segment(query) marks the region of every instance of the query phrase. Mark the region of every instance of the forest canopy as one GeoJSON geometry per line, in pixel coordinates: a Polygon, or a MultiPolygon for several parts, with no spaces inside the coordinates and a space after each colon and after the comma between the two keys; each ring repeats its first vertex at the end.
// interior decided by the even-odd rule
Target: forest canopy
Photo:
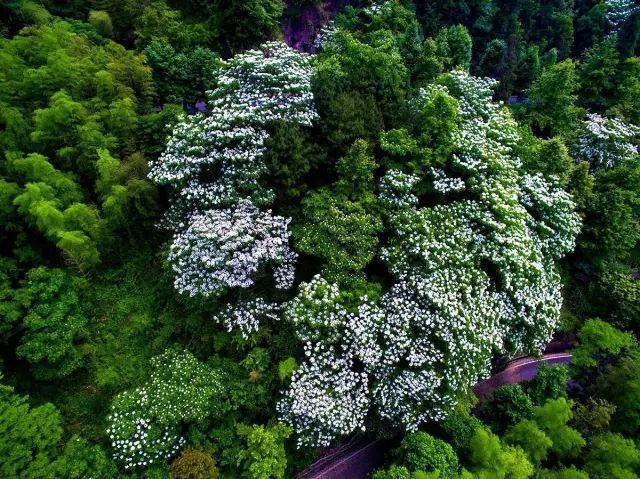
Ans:
{"type": "Polygon", "coordinates": [[[640,4],[632,0],[516,0],[421,1],[217,0],[9,0],[0,2],[0,442],[2,478],[277,479],[293,477],[332,448],[346,442],[381,440],[387,451],[371,479],[631,479],[640,477],[640,348],[640,261],[640,4]],[[474,386],[522,356],[538,357],[550,351],[570,352],[569,364],[539,367],[533,378],[480,393],[474,386]]]}

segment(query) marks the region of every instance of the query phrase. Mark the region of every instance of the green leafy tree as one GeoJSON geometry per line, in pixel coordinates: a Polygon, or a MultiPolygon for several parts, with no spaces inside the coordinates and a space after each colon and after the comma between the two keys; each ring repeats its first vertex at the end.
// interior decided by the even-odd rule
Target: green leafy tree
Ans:
{"type": "Polygon", "coordinates": [[[24,310],[23,325],[25,332],[20,345],[17,349],[18,355],[28,360],[32,365],[34,373],[37,377],[47,379],[67,376],[82,366],[83,355],[79,346],[80,339],[87,321],[83,311],[81,293],[87,286],[86,281],[71,275],[65,270],[40,267],[29,271],[20,289],[15,292],[15,300],[24,310]]]}
{"type": "Polygon", "coordinates": [[[220,475],[216,467],[216,463],[212,456],[207,452],[193,449],[185,449],[178,458],[172,462],[170,470],[171,479],[219,479],[220,475]]]}
{"type": "Polygon", "coordinates": [[[476,432],[471,442],[470,469],[478,478],[494,478],[501,479],[512,478],[525,479],[532,476],[534,471],[533,467],[522,450],[518,448],[504,447],[498,438],[485,428],[479,428],[476,432]]]}
{"type": "Polygon", "coordinates": [[[525,419],[509,429],[504,437],[504,441],[509,444],[521,447],[525,451],[529,458],[534,464],[538,464],[547,457],[548,452],[552,445],[552,441],[537,425],[534,421],[525,419]]]}
{"type": "Polygon", "coordinates": [[[458,67],[468,71],[471,65],[472,47],[472,39],[467,29],[462,25],[455,25],[440,31],[435,40],[438,46],[441,57],[446,58],[447,62],[444,66],[445,70],[449,70],[458,67]]]}
{"type": "Polygon", "coordinates": [[[616,409],[615,405],[603,399],[590,397],[583,402],[575,403],[573,408],[574,416],[572,421],[576,428],[585,436],[591,436],[598,433],[603,433],[609,430],[610,422],[613,415],[616,409]]]}
{"type": "Polygon", "coordinates": [[[478,65],[479,72],[483,75],[488,76],[497,76],[503,68],[503,62],[507,52],[507,43],[501,39],[493,39],[485,45],[479,60],[478,65]]]}
{"type": "Polygon", "coordinates": [[[301,251],[322,258],[324,265],[322,275],[333,282],[349,283],[357,279],[364,279],[361,272],[376,254],[377,234],[383,229],[380,214],[376,214],[376,198],[373,193],[373,171],[377,165],[371,156],[368,144],[363,141],[356,141],[346,156],[338,162],[338,171],[339,179],[335,184],[333,190],[323,189],[313,193],[303,200],[303,223],[293,230],[297,248],[301,251]]]}
{"type": "Polygon", "coordinates": [[[154,40],[143,50],[149,64],[153,69],[153,76],[158,92],[159,100],[163,102],[178,103],[184,101],[193,102],[206,97],[206,92],[215,88],[216,84],[216,77],[212,74],[220,65],[219,57],[214,51],[201,46],[182,52],[175,49],[169,42],[154,40]]]}
{"type": "Polygon", "coordinates": [[[218,33],[222,41],[232,53],[251,47],[273,38],[279,30],[279,20],[282,14],[284,6],[282,0],[215,0],[211,8],[216,14],[215,20],[218,33]]]}
{"type": "Polygon", "coordinates": [[[530,131],[523,132],[523,141],[519,146],[524,168],[532,173],[542,173],[545,177],[555,181],[564,186],[568,185],[576,170],[576,163],[569,153],[568,149],[561,138],[557,137],[551,138],[547,140],[541,140],[535,137],[530,131]]]}
{"type": "Polygon", "coordinates": [[[372,38],[371,43],[363,43],[348,32],[339,31],[320,56],[313,81],[314,98],[322,120],[322,131],[326,133],[329,140],[343,152],[358,138],[376,140],[380,130],[384,128],[393,129],[393,123],[398,117],[404,106],[408,73],[397,46],[390,32],[382,32],[372,38]]]}
{"type": "Polygon", "coordinates": [[[614,103],[609,111],[616,116],[620,116],[636,125],[640,124],[640,58],[636,57],[631,57],[622,62],[620,71],[616,78],[617,82],[614,103]]]}
{"type": "Polygon", "coordinates": [[[88,22],[94,26],[98,34],[106,38],[110,38],[113,33],[113,27],[110,16],[107,12],[99,10],[91,10],[89,14],[88,22]]]}
{"type": "Polygon", "coordinates": [[[24,158],[12,159],[13,168],[25,178],[24,190],[12,200],[18,211],[27,217],[29,221],[49,239],[55,242],[57,247],[77,266],[82,269],[95,265],[99,260],[97,242],[101,234],[101,225],[97,210],[86,204],[77,202],[81,197],[79,187],[69,176],[57,170],[40,154],[31,154],[24,158]]]}
{"type": "Polygon", "coordinates": [[[276,202],[284,209],[291,206],[293,200],[295,205],[298,199],[309,189],[309,183],[313,183],[312,173],[318,172],[320,167],[325,165],[326,161],[325,154],[313,141],[313,133],[297,125],[286,122],[275,122],[270,128],[270,136],[266,142],[265,162],[269,171],[269,183],[273,185],[276,196],[276,202]]]}
{"type": "Polygon", "coordinates": [[[611,100],[614,96],[616,77],[619,61],[619,55],[617,47],[618,36],[614,34],[585,51],[579,69],[580,95],[580,101],[584,105],[602,109],[608,107],[611,100]]]}
{"type": "Polygon", "coordinates": [[[585,442],[579,432],[566,424],[574,417],[571,408],[571,403],[564,396],[557,399],[549,400],[542,406],[535,407],[533,412],[534,420],[545,434],[550,438],[552,443],[551,450],[559,456],[574,457],[578,455],[585,442]]]}
{"type": "Polygon", "coordinates": [[[578,345],[572,352],[572,360],[571,367],[578,372],[583,371],[588,371],[598,367],[601,361],[608,360],[619,357],[636,344],[634,337],[630,334],[619,330],[604,321],[597,319],[588,319],[578,332],[578,345]]]}
{"type": "Polygon", "coordinates": [[[37,479],[46,477],[51,463],[59,453],[58,449],[63,433],[60,414],[52,404],[48,403],[31,409],[27,397],[16,395],[11,387],[0,385],[0,452],[3,458],[0,462],[0,475],[7,478],[26,479],[37,479]]]}
{"type": "Polygon", "coordinates": [[[627,331],[638,331],[639,327],[640,313],[640,285],[634,277],[634,272],[628,265],[621,263],[609,263],[601,273],[598,279],[597,289],[602,292],[608,292],[608,296],[603,296],[599,304],[603,314],[607,314],[615,325],[627,331]]]}
{"type": "Polygon", "coordinates": [[[416,159],[410,158],[409,164],[415,174],[424,174],[432,166],[441,166],[450,160],[456,149],[456,135],[461,131],[462,119],[459,108],[460,104],[459,100],[452,95],[439,89],[434,89],[420,106],[415,119],[415,128],[418,144],[420,148],[416,159]]]}
{"type": "Polygon", "coordinates": [[[541,131],[546,132],[553,136],[560,135],[571,139],[578,130],[579,121],[582,115],[582,111],[576,104],[579,81],[576,71],[576,63],[571,60],[567,60],[544,69],[537,80],[533,82],[527,92],[530,101],[529,118],[533,125],[541,131]]]}
{"type": "Polygon", "coordinates": [[[458,471],[458,459],[454,450],[449,444],[424,432],[416,432],[406,435],[403,439],[398,452],[402,459],[402,463],[407,465],[410,470],[419,470],[427,472],[438,471],[443,479],[455,477],[458,471]]]}
{"type": "Polygon", "coordinates": [[[578,242],[580,249],[584,250],[583,254],[597,265],[604,268],[606,263],[627,262],[632,254],[633,249],[640,239],[640,214],[638,192],[638,188],[640,184],[640,158],[635,156],[625,159],[616,166],[598,174],[595,183],[592,196],[586,205],[586,213],[587,217],[582,235],[578,242]]]}
{"type": "Polygon", "coordinates": [[[237,460],[238,466],[242,466],[243,476],[250,479],[284,479],[287,462],[287,457],[284,446],[284,441],[293,433],[291,428],[281,423],[270,426],[237,424],[236,428],[238,433],[246,442],[246,448],[241,451],[237,460]]]}
{"type": "Polygon", "coordinates": [[[525,392],[520,384],[501,386],[487,395],[479,405],[477,411],[478,416],[495,431],[499,433],[504,433],[509,427],[514,425],[523,419],[531,419],[533,411],[533,404],[530,397],[525,392]]]}
{"type": "Polygon", "coordinates": [[[613,416],[612,425],[614,430],[629,434],[635,434],[640,428],[640,377],[639,373],[640,361],[636,355],[621,359],[618,363],[610,364],[598,378],[593,386],[593,391],[600,397],[605,399],[617,407],[613,416]]]}
{"type": "Polygon", "coordinates": [[[579,470],[572,466],[571,468],[565,468],[557,470],[548,470],[542,469],[538,471],[538,477],[541,479],[590,479],[590,476],[585,472],[579,470]]]}
{"type": "Polygon", "coordinates": [[[567,397],[566,385],[569,379],[569,372],[567,366],[561,365],[557,365],[549,366],[544,362],[538,370],[535,377],[530,381],[523,384],[524,389],[535,405],[542,405],[549,399],[556,399],[562,397],[567,397]]]}
{"type": "Polygon", "coordinates": [[[636,477],[640,469],[640,452],[632,440],[626,439],[620,435],[608,433],[594,437],[591,441],[589,449],[584,457],[585,463],[584,469],[589,475],[590,479],[631,479],[636,477]]]}
{"type": "Polygon", "coordinates": [[[153,41],[172,42],[170,41],[179,42],[185,36],[184,33],[189,27],[181,22],[181,15],[179,11],[171,8],[163,1],[153,1],[151,2],[144,2],[140,4],[141,9],[140,13],[135,19],[135,44],[138,49],[142,50],[153,41]]]}
{"type": "Polygon", "coordinates": [[[402,466],[392,465],[388,469],[384,470],[377,470],[372,473],[371,479],[411,479],[411,473],[406,467],[402,466]]]}
{"type": "Polygon", "coordinates": [[[514,479],[527,479],[533,476],[535,470],[533,465],[529,460],[525,452],[521,448],[515,447],[505,447],[503,455],[505,466],[506,477],[514,479]]]}
{"type": "Polygon", "coordinates": [[[16,262],[9,258],[0,257],[0,339],[2,342],[6,341],[13,331],[16,324],[22,317],[22,308],[20,304],[14,300],[15,293],[14,286],[18,273],[16,262]]]}
{"type": "Polygon", "coordinates": [[[483,427],[483,423],[476,417],[467,412],[457,409],[452,411],[442,423],[442,427],[446,434],[448,439],[462,460],[463,455],[467,456],[470,450],[471,440],[478,428],[483,427]]]}
{"type": "MultiPolygon", "coordinates": [[[[23,32],[1,43],[3,76],[0,80],[0,104],[9,108],[2,115],[7,127],[0,130],[3,158],[8,165],[0,171],[5,181],[19,185],[23,190],[11,200],[24,220],[22,227],[14,227],[14,231],[29,231],[36,255],[41,248],[33,231],[33,227],[61,250],[65,258],[81,269],[86,270],[96,265],[100,258],[100,251],[109,248],[112,228],[122,228],[124,221],[104,221],[105,217],[126,214],[132,225],[138,222],[139,205],[147,206],[155,200],[144,174],[136,179],[124,176],[112,195],[94,190],[99,170],[97,163],[105,153],[125,161],[134,156],[139,145],[139,120],[147,112],[154,89],[150,68],[144,64],[143,57],[115,43],[98,39],[77,31],[78,23],[56,21],[23,32]]],[[[22,240],[17,236],[7,238],[9,243],[22,240]]],[[[136,230],[127,225],[127,233],[136,230]]]]}
{"type": "Polygon", "coordinates": [[[97,479],[123,479],[127,477],[120,473],[115,462],[113,462],[104,449],[98,445],[92,445],[86,440],[78,436],[73,436],[66,445],[61,455],[52,463],[51,470],[52,477],[56,479],[83,479],[90,477],[97,479]]]}

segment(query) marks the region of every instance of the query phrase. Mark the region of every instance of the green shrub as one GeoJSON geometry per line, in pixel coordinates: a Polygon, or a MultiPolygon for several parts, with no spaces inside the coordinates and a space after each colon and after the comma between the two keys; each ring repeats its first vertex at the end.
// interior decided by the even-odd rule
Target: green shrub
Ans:
{"type": "Polygon", "coordinates": [[[442,427],[447,435],[447,438],[459,455],[462,453],[468,453],[472,439],[477,429],[484,426],[482,421],[466,412],[460,411],[456,409],[448,415],[446,419],[442,423],[442,427]]]}
{"type": "Polygon", "coordinates": [[[584,459],[585,463],[584,469],[589,475],[590,479],[633,479],[637,477],[635,473],[640,469],[640,452],[632,440],[617,434],[606,433],[593,438],[590,444],[589,449],[584,459]]]}
{"type": "Polygon", "coordinates": [[[501,386],[489,394],[485,398],[479,405],[477,409],[477,414],[484,422],[490,426],[493,431],[499,434],[503,433],[510,427],[522,420],[531,418],[533,411],[533,404],[530,397],[525,392],[520,384],[501,386]]]}
{"type": "Polygon", "coordinates": [[[237,464],[242,467],[245,476],[249,479],[284,479],[287,463],[287,456],[285,451],[284,442],[292,433],[291,428],[280,422],[272,426],[255,425],[251,426],[240,424],[236,426],[238,434],[245,439],[247,447],[241,451],[237,459],[237,464]]]}
{"type": "Polygon", "coordinates": [[[392,465],[389,469],[385,470],[377,470],[372,473],[371,479],[411,479],[411,475],[409,470],[403,466],[392,465]]]}
{"type": "Polygon", "coordinates": [[[425,432],[409,433],[403,440],[400,446],[400,454],[404,463],[412,470],[418,470],[429,472],[436,470],[440,472],[443,479],[452,477],[457,473],[459,465],[457,456],[452,447],[447,443],[441,440],[437,439],[425,432]]]}
{"type": "Polygon", "coordinates": [[[536,423],[530,420],[524,420],[509,429],[504,437],[505,442],[512,445],[521,447],[527,454],[530,460],[534,463],[539,463],[546,458],[548,451],[552,445],[551,439],[538,427],[536,423]]]}
{"type": "Polygon", "coordinates": [[[568,367],[563,365],[548,366],[545,362],[540,367],[534,379],[523,384],[524,389],[535,405],[542,405],[549,399],[556,399],[560,397],[567,397],[566,384],[569,378],[568,367]]]}
{"type": "Polygon", "coordinates": [[[552,441],[552,445],[551,450],[561,457],[565,456],[572,457],[577,456],[581,449],[585,445],[585,441],[578,431],[566,425],[573,416],[571,409],[571,402],[564,398],[547,401],[543,406],[536,407],[533,412],[535,421],[538,425],[552,441]]]}
{"type": "Polygon", "coordinates": [[[589,398],[585,400],[587,401],[575,403],[573,409],[574,414],[573,423],[580,432],[585,435],[591,435],[607,431],[609,428],[610,420],[616,409],[615,405],[601,398],[589,398]]]}
{"type": "Polygon", "coordinates": [[[109,38],[113,35],[113,27],[110,16],[106,11],[96,10],[91,10],[88,19],[90,24],[94,26],[96,30],[102,37],[109,38]]]}
{"type": "Polygon", "coordinates": [[[170,468],[171,479],[219,479],[220,475],[216,467],[216,463],[212,456],[207,452],[193,449],[185,449],[178,458],[173,461],[170,468]]]}

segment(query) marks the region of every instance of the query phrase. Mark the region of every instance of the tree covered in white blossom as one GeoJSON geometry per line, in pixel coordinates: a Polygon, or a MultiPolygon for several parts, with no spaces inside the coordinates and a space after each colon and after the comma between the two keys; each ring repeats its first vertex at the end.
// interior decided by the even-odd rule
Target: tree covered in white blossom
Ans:
{"type": "Polygon", "coordinates": [[[614,27],[618,27],[624,23],[632,15],[639,11],[640,11],[640,7],[635,0],[606,0],[605,2],[607,10],[607,18],[614,27]]]}
{"type": "Polygon", "coordinates": [[[189,352],[170,349],[151,359],[151,376],[145,385],[122,393],[115,397],[111,406],[111,412],[107,419],[109,424],[107,431],[113,450],[113,458],[122,463],[126,469],[145,467],[153,463],[173,457],[186,442],[180,431],[183,424],[190,421],[196,421],[221,413],[221,400],[224,396],[223,378],[219,372],[201,363],[189,352]]]}
{"type": "Polygon", "coordinates": [[[616,118],[608,118],[595,113],[587,114],[587,119],[584,124],[584,128],[578,142],[577,149],[578,157],[591,163],[594,169],[603,168],[611,168],[630,157],[638,154],[638,141],[640,137],[640,128],[616,118]]]}
{"type": "Polygon", "coordinates": [[[446,76],[441,84],[422,91],[412,105],[417,110],[436,91],[458,99],[462,124],[455,134],[456,152],[442,169],[432,170],[431,178],[441,202],[433,207],[421,207],[414,191],[420,178],[391,169],[380,184],[380,202],[385,210],[391,236],[380,254],[396,282],[377,304],[364,297],[358,307],[348,306],[337,287],[319,278],[301,286],[299,296],[286,307],[285,316],[295,326],[299,339],[304,343],[307,360],[293,375],[291,387],[280,404],[280,415],[297,429],[300,444],[326,445],[339,436],[364,426],[367,415],[373,415],[401,429],[413,430],[426,421],[443,419],[455,404],[458,393],[487,375],[493,352],[539,352],[549,340],[557,322],[562,302],[560,277],[554,263],[572,248],[581,223],[569,195],[539,176],[523,175],[513,149],[519,140],[516,123],[502,106],[491,101],[494,80],[475,78],[457,70],[446,76]],[[335,364],[351,368],[336,374],[335,364]]]}
{"type": "Polygon", "coordinates": [[[236,56],[223,64],[217,74],[218,87],[209,93],[210,112],[206,116],[201,114],[186,117],[176,126],[163,154],[152,166],[149,176],[158,184],[170,186],[174,196],[166,220],[174,230],[187,227],[187,218],[194,213],[201,213],[212,208],[233,206],[239,199],[248,198],[258,206],[267,205],[273,200],[273,192],[261,183],[260,179],[266,170],[262,157],[265,151],[265,140],[269,137],[266,127],[270,122],[279,121],[310,125],[316,116],[310,87],[311,69],[309,57],[294,50],[279,42],[269,42],[257,50],[252,50],[236,56]]]}
{"type": "MultiPolygon", "coordinates": [[[[338,287],[317,276],[310,283],[301,283],[299,295],[286,306],[284,317],[295,326],[298,338],[304,345],[306,360],[293,374],[291,386],[277,407],[282,419],[289,422],[298,433],[298,445],[328,446],[336,437],[345,435],[362,426],[371,403],[369,392],[369,376],[367,371],[354,371],[357,348],[352,347],[348,340],[357,338],[366,342],[367,330],[360,331],[362,335],[348,333],[348,325],[357,317],[348,312],[338,287]]],[[[361,307],[366,307],[367,302],[365,297],[361,307]]]]}
{"type": "Polygon", "coordinates": [[[163,154],[152,166],[149,176],[158,184],[170,187],[173,197],[164,222],[176,232],[170,247],[169,259],[175,274],[175,286],[180,292],[206,296],[220,293],[227,288],[247,288],[254,284],[257,275],[272,266],[277,288],[290,287],[293,279],[293,265],[296,256],[289,248],[288,220],[257,208],[271,204],[273,192],[260,181],[266,170],[263,157],[270,122],[280,121],[309,126],[316,116],[310,87],[311,69],[309,58],[278,42],[271,42],[224,62],[217,74],[217,88],[209,93],[210,113],[186,117],[176,126],[163,154]]]}

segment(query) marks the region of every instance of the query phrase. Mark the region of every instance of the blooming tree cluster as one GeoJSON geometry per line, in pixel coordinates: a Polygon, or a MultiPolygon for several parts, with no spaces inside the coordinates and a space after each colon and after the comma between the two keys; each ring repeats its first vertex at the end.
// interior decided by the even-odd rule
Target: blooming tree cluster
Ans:
{"type": "Polygon", "coordinates": [[[270,263],[275,265],[274,273],[277,287],[285,288],[291,286],[295,256],[288,248],[288,220],[257,209],[270,204],[274,193],[259,182],[266,169],[263,158],[269,123],[279,121],[310,125],[316,116],[310,87],[311,71],[308,57],[293,50],[279,42],[272,42],[240,55],[223,64],[218,74],[218,87],[210,93],[210,114],[187,117],[176,126],[164,153],[152,167],[149,176],[158,184],[169,186],[174,194],[166,219],[167,226],[176,231],[169,257],[176,275],[175,286],[179,291],[206,296],[219,293],[225,288],[252,286],[257,273],[270,263]]]}
{"type": "Polygon", "coordinates": [[[591,162],[594,168],[611,168],[633,155],[638,154],[638,139],[640,135],[640,128],[616,118],[608,118],[595,113],[587,115],[583,132],[579,140],[577,147],[579,157],[591,162]]]}
{"type": "Polygon", "coordinates": [[[164,460],[174,456],[184,444],[185,440],[180,434],[180,429],[183,422],[199,420],[216,412],[220,397],[224,391],[222,379],[218,372],[201,363],[188,351],[169,350],[151,360],[151,376],[148,383],[141,387],[121,393],[114,399],[108,419],[109,425],[107,432],[114,451],[113,457],[128,469],[147,466],[155,462],[164,460]]]}
{"type": "Polygon", "coordinates": [[[285,317],[295,325],[300,340],[304,342],[307,360],[293,375],[291,386],[279,406],[280,415],[297,429],[300,444],[327,445],[335,438],[363,426],[371,413],[395,426],[414,431],[424,421],[442,419],[455,404],[458,392],[488,374],[492,352],[536,352],[543,348],[554,330],[561,308],[561,283],[554,262],[572,248],[581,224],[570,196],[538,176],[523,175],[512,149],[519,140],[517,125],[505,109],[491,100],[494,80],[475,78],[459,70],[450,74],[443,84],[422,92],[413,105],[417,107],[436,91],[458,99],[462,125],[456,133],[456,151],[446,168],[432,171],[434,189],[442,195],[442,203],[430,208],[420,207],[413,190],[420,178],[392,169],[382,179],[379,196],[393,234],[381,254],[396,282],[377,304],[362,297],[359,307],[349,307],[336,287],[319,278],[301,286],[299,296],[286,307],[285,317]]]}
{"type": "Polygon", "coordinates": [[[384,7],[391,2],[385,1],[381,1],[377,0],[379,1],[373,1],[370,6],[363,8],[363,13],[370,16],[374,16],[380,14],[384,7]]]}
{"type": "Polygon", "coordinates": [[[210,113],[206,116],[200,114],[184,118],[175,128],[163,154],[152,166],[149,176],[157,183],[171,187],[175,195],[166,221],[174,229],[186,228],[185,219],[194,213],[201,213],[212,208],[233,206],[239,199],[248,198],[259,207],[272,201],[273,193],[258,182],[266,170],[262,157],[268,135],[265,127],[272,121],[282,121],[310,125],[316,116],[310,87],[311,71],[308,57],[293,50],[278,41],[265,44],[260,50],[252,50],[236,56],[222,66],[218,74],[218,87],[210,93],[210,113]]]}

